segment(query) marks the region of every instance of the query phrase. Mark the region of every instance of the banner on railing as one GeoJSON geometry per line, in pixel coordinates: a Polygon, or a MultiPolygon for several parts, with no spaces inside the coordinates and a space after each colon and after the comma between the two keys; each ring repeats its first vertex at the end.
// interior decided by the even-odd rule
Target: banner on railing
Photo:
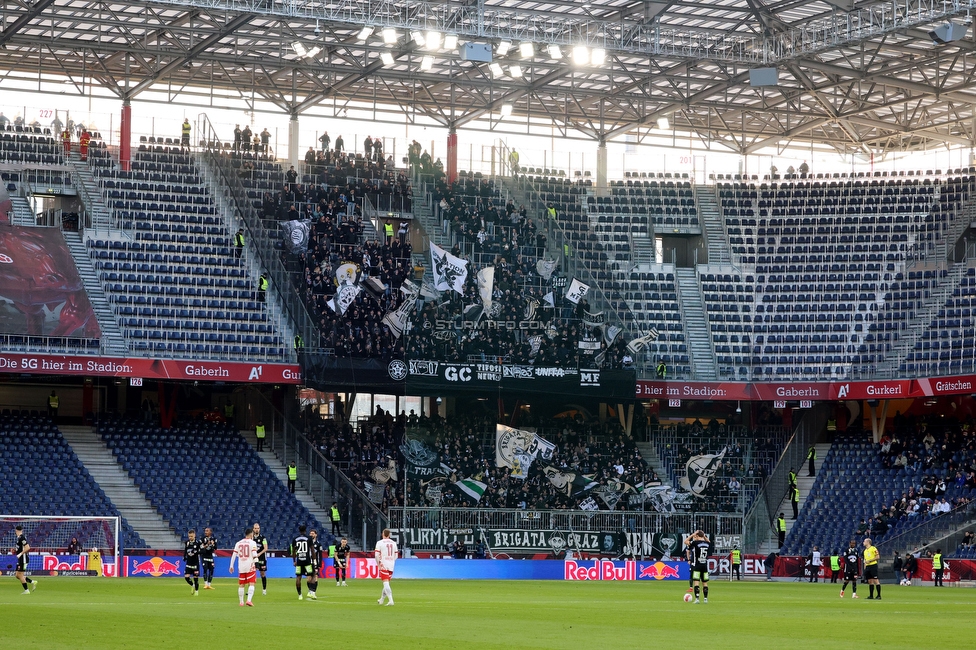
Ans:
{"type": "Polygon", "coordinates": [[[622,533],[613,531],[591,532],[580,532],[548,530],[492,529],[466,528],[450,529],[421,528],[393,529],[393,536],[400,546],[419,549],[445,549],[456,541],[460,541],[470,548],[482,541],[495,553],[559,553],[569,550],[585,553],[615,555],[623,552],[625,541],[622,533]]]}
{"type": "Polygon", "coordinates": [[[824,383],[784,382],[709,382],[640,380],[636,382],[636,398],[643,399],[723,400],[752,401],[825,401],[879,399],[898,399],[976,393],[976,374],[933,378],[860,381],[839,381],[824,383]]]}
{"type": "Polygon", "coordinates": [[[430,395],[462,391],[478,392],[499,390],[520,393],[565,394],[606,399],[632,399],[635,376],[633,372],[624,370],[585,369],[490,363],[458,363],[429,360],[411,360],[407,369],[406,388],[409,394],[430,395]]]}

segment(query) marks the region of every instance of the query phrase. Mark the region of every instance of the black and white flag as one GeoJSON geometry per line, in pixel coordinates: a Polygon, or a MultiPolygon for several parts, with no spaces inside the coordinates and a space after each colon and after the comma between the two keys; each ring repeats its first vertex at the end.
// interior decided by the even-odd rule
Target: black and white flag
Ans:
{"type": "Polygon", "coordinates": [[[604,328],[603,333],[603,339],[607,346],[611,346],[617,337],[621,332],[621,328],[613,325],[609,325],[604,328]]]}
{"type": "Polygon", "coordinates": [[[588,497],[579,503],[579,509],[587,511],[595,511],[599,510],[599,506],[595,500],[591,497],[588,497]]]}
{"type": "Polygon", "coordinates": [[[596,313],[585,312],[583,318],[584,325],[593,328],[600,327],[605,324],[605,313],[601,311],[596,313]]]}
{"type": "Polygon", "coordinates": [[[394,337],[398,339],[406,329],[409,321],[410,314],[415,306],[419,288],[418,291],[407,294],[400,306],[386,314],[382,320],[383,323],[387,325],[394,337]]]}
{"type": "Polygon", "coordinates": [[[686,476],[679,478],[679,484],[682,489],[698,497],[702,496],[714,476],[720,467],[727,449],[723,448],[719,454],[710,454],[693,456],[686,463],[686,476]]]}
{"type": "Polygon", "coordinates": [[[574,278],[569,286],[565,295],[566,299],[575,304],[578,304],[580,300],[584,298],[588,292],[590,288],[589,286],[574,278]]]}
{"type": "Polygon", "coordinates": [[[348,284],[342,283],[337,289],[334,297],[327,302],[328,306],[339,315],[343,315],[346,311],[353,303],[361,290],[361,285],[357,284],[348,284]]]}
{"type": "Polygon", "coordinates": [[[290,220],[281,224],[283,239],[285,245],[292,254],[300,254],[305,253],[308,247],[309,234],[310,230],[310,220],[290,220]]]}
{"type": "Polygon", "coordinates": [[[436,290],[452,290],[463,294],[464,286],[468,273],[468,261],[455,256],[431,242],[430,247],[431,260],[436,290]]]}
{"type": "Polygon", "coordinates": [[[490,309],[492,304],[492,297],[494,285],[495,266],[482,268],[477,274],[476,277],[479,296],[486,311],[490,309]]]}
{"type": "Polygon", "coordinates": [[[659,335],[657,328],[651,328],[647,335],[634,339],[627,344],[627,348],[630,353],[636,356],[645,350],[650,343],[658,339],[659,335]]]}
{"type": "Polygon", "coordinates": [[[536,268],[537,272],[544,280],[548,281],[557,267],[558,267],[558,262],[554,260],[544,259],[537,260],[536,268]]]}

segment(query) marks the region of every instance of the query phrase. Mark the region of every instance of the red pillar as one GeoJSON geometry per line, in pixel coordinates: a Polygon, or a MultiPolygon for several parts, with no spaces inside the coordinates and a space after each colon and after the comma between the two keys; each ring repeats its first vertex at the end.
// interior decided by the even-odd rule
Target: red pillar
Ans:
{"type": "Polygon", "coordinates": [[[448,183],[452,183],[457,179],[458,173],[457,167],[458,147],[458,140],[456,132],[452,131],[448,134],[447,145],[447,159],[446,172],[448,183]]]}
{"type": "Polygon", "coordinates": [[[120,126],[120,134],[119,157],[121,169],[124,171],[130,171],[131,151],[131,105],[128,100],[125,100],[122,108],[120,126]]]}

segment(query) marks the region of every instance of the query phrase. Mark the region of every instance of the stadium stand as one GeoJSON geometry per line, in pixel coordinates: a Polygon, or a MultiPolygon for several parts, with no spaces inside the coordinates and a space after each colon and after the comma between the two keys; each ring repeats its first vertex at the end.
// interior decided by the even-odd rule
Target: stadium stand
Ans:
{"type": "MultiPolygon", "coordinates": [[[[35,514],[47,516],[121,516],[111,501],[93,479],[56,426],[48,417],[33,412],[5,409],[0,415],[0,469],[7,478],[0,487],[0,509],[9,514],[35,514]]],[[[146,544],[123,517],[121,524],[121,548],[145,548],[146,544]]],[[[78,536],[82,548],[91,548],[103,541],[102,533],[93,525],[89,531],[90,537],[78,536]]],[[[48,549],[43,531],[34,535],[30,545],[38,549],[48,549]]],[[[10,531],[0,530],[0,536],[4,536],[10,531]]]]}
{"type": "Polygon", "coordinates": [[[166,430],[123,419],[110,419],[99,422],[97,430],[120,463],[157,510],[182,537],[187,530],[209,526],[224,543],[237,538],[247,525],[259,522],[273,549],[286,549],[298,525],[303,524],[320,531],[324,546],[332,539],[325,528],[288,491],[235,429],[223,424],[195,421],[182,424],[166,430]]]}
{"type": "Polygon", "coordinates": [[[232,253],[230,234],[189,156],[177,147],[141,144],[129,171],[118,170],[109,156],[93,156],[91,163],[103,195],[122,229],[134,231],[134,240],[90,238],[86,242],[96,270],[133,352],[168,357],[283,359],[286,349],[267,307],[256,290],[256,282],[232,253]]]}
{"type": "Polygon", "coordinates": [[[811,492],[803,507],[798,525],[791,530],[786,540],[785,553],[806,555],[814,544],[822,549],[845,548],[848,540],[857,536],[871,536],[876,543],[881,543],[918,526],[939,513],[935,506],[954,508],[966,504],[974,498],[976,487],[969,426],[955,419],[935,416],[922,418],[896,416],[892,433],[876,446],[865,433],[853,430],[837,434],[811,492]]]}

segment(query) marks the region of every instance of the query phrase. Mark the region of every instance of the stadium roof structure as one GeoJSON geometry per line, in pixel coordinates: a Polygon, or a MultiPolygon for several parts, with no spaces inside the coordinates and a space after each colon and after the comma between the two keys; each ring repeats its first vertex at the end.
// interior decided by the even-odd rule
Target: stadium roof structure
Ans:
{"type": "Polygon", "coordinates": [[[844,153],[868,154],[976,143],[976,55],[969,14],[976,1],[892,0],[885,2],[842,0],[685,0],[669,1],[601,0],[155,0],[127,3],[86,0],[8,0],[0,11],[0,85],[61,84],[63,92],[210,106],[271,104],[287,114],[341,115],[344,110],[370,110],[373,119],[520,133],[579,134],[602,142],[635,133],[638,141],[682,132],[706,145],[746,154],[795,142],[824,144],[844,153]],[[461,59],[464,43],[490,44],[492,62],[461,59]],[[777,85],[751,86],[750,69],[777,68],[777,85]],[[949,42],[936,46],[928,32],[954,21],[949,42]]]}

